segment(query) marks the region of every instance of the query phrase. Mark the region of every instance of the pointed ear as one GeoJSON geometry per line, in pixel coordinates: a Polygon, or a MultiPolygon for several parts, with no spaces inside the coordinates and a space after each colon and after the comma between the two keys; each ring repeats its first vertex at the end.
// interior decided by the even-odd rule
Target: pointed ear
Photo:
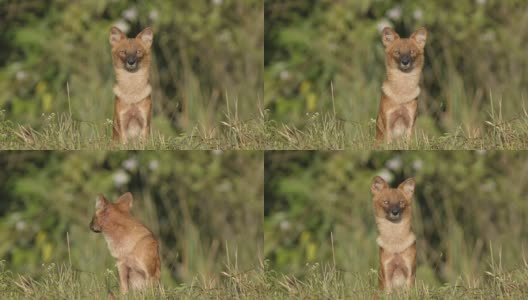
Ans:
{"type": "Polygon", "coordinates": [[[410,178],[406,180],[399,185],[398,188],[399,189],[404,193],[406,197],[410,198],[413,196],[415,188],[415,182],[413,178],[410,178]]]}
{"type": "Polygon", "coordinates": [[[420,48],[423,49],[425,46],[427,35],[427,30],[423,27],[421,27],[412,34],[410,38],[415,41],[420,48]]]}
{"type": "Polygon", "coordinates": [[[147,47],[148,48],[150,48],[152,44],[153,38],[153,32],[151,28],[149,27],[146,28],[136,36],[136,39],[140,39],[147,47]]]}
{"type": "Polygon", "coordinates": [[[96,197],[96,210],[104,209],[108,203],[108,202],[105,197],[101,194],[98,194],[96,197]]]}
{"type": "Polygon", "coordinates": [[[384,179],[379,176],[376,176],[373,180],[371,186],[371,192],[375,195],[377,194],[385,189],[389,188],[388,184],[386,183],[384,179]]]}
{"type": "Polygon", "coordinates": [[[131,193],[129,192],[128,192],[119,197],[119,198],[115,204],[120,210],[125,212],[129,212],[133,205],[133,197],[131,193]]]}
{"type": "Polygon", "coordinates": [[[392,44],[392,43],[400,38],[398,34],[391,28],[389,27],[385,27],[382,32],[382,40],[383,44],[385,47],[386,48],[392,44]]]}
{"type": "Polygon", "coordinates": [[[109,36],[109,41],[111,46],[113,47],[119,42],[124,39],[126,39],[126,36],[121,30],[114,26],[114,27],[111,28],[109,36]]]}

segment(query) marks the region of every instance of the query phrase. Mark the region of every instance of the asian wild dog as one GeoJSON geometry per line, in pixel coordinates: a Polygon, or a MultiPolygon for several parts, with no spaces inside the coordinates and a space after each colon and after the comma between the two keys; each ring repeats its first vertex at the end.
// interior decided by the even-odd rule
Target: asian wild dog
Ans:
{"type": "Polygon", "coordinates": [[[421,28],[412,34],[410,38],[402,38],[392,29],[386,26],[382,33],[382,41],[385,48],[385,53],[386,79],[382,85],[382,95],[376,122],[376,146],[384,139],[386,143],[390,144],[393,140],[404,136],[409,143],[416,118],[418,101],[417,98],[420,92],[419,82],[424,63],[424,49],[427,36],[427,32],[425,28],[421,28]]]}
{"type": "Polygon", "coordinates": [[[149,80],[151,57],[150,51],[153,40],[153,32],[150,27],[146,28],[134,38],[130,39],[116,27],[112,27],[110,31],[109,41],[112,48],[112,60],[117,82],[113,89],[115,96],[113,126],[113,139],[114,143],[118,141],[125,144],[131,139],[139,138],[144,141],[148,138],[150,131],[152,103],[151,96],[151,86],[149,80]]]}
{"type": "Polygon", "coordinates": [[[414,179],[410,178],[406,180],[395,189],[391,188],[381,177],[377,176],[372,180],[371,189],[373,195],[374,213],[379,235],[377,238],[377,243],[379,247],[379,259],[380,263],[378,275],[379,279],[379,289],[390,293],[393,290],[406,290],[413,286],[415,281],[416,267],[416,238],[411,228],[411,222],[412,216],[411,207],[415,184],[414,179]]]}
{"type": "Polygon", "coordinates": [[[111,255],[116,258],[121,290],[122,294],[126,294],[129,289],[135,290],[139,290],[159,284],[160,276],[160,259],[158,242],[153,233],[144,225],[130,214],[130,209],[132,208],[133,198],[131,193],[125,193],[114,203],[108,202],[103,195],[96,196],[96,210],[90,225],[90,229],[95,232],[101,232],[106,240],[111,255]]]}

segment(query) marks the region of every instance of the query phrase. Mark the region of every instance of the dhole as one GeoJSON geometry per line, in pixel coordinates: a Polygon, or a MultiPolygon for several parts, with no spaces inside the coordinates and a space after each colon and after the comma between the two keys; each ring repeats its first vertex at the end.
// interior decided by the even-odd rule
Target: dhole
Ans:
{"type": "Polygon", "coordinates": [[[382,33],[382,41],[385,48],[386,61],[385,62],[387,79],[382,83],[382,95],[376,122],[376,146],[385,138],[386,143],[390,143],[395,139],[405,135],[406,142],[409,142],[414,125],[417,113],[417,98],[420,92],[419,83],[421,73],[424,63],[424,50],[427,34],[426,28],[421,28],[412,34],[410,38],[401,39],[397,33],[390,28],[386,27],[382,33]]]}
{"type": "Polygon", "coordinates": [[[117,261],[117,266],[119,274],[120,286],[122,294],[126,294],[129,289],[137,290],[158,284],[160,279],[160,261],[158,241],[150,230],[129,214],[132,207],[133,198],[131,193],[125,193],[114,203],[107,201],[103,195],[98,195],[96,199],[96,210],[90,225],[90,229],[95,232],[102,232],[111,254],[117,261]]]}
{"type": "Polygon", "coordinates": [[[116,27],[111,27],[109,39],[112,49],[112,60],[117,82],[113,89],[115,96],[113,127],[113,142],[120,141],[124,144],[130,139],[140,137],[143,141],[149,136],[150,132],[152,102],[151,99],[151,86],[149,82],[149,77],[151,60],[150,51],[153,39],[153,32],[151,28],[146,28],[133,39],[129,39],[116,27]]]}
{"type": "Polygon", "coordinates": [[[389,292],[395,289],[408,289],[414,284],[416,268],[416,238],[411,228],[411,204],[415,186],[415,181],[411,178],[406,180],[395,189],[389,187],[388,185],[381,177],[377,176],[372,180],[371,189],[373,196],[375,218],[379,234],[377,241],[379,248],[379,258],[380,262],[379,271],[379,289],[389,292]]]}

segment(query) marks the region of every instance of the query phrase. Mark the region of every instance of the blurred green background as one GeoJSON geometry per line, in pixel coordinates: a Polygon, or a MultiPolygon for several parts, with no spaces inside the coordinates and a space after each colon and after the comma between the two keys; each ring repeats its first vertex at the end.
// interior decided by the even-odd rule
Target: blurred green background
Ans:
{"type": "Polygon", "coordinates": [[[407,37],[420,26],[425,26],[428,32],[417,126],[427,134],[433,135],[463,129],[469,136],[477,136],[486,130],[484,121],[490,119],[491,103],[498,110],[501,103],[503,121],[510,121],[521,115],[528,86],[528,30],[528,3],[523,0],[492,0],[426,1],[414,0],[392,1],[360,0],[335,1],[331,0],[303,1],[265,0],[265,57],[264,61],[265,103],[273,119],[303,127],[312,119],[305,115],[317,112],[333,112],[332,89],[338,118],[350,127],[370,126],[373,135],[375,119],[381,94],[381,84],[385,77],[384,51],[379,32],[386,26],[391,26],[403,37],[407,37]]]}
{"type": "Polygon", "coordinates": [[[413,205],[413,229],[417,236],[417,279],[431,285],[439,285],[446,282],[453,283],[460,279],[472,286],[476,280],[480,280],[486,271],[493,273],[499,264],[506,272],[522,265],[528,253],[528,152],[421,151],[341,152],[305,152],[265,152],[265,185],[264,254],[273,269],[301,276],[307,274],[306,265],[316,263],[333,265],[349,274],[359,274],[362,278],[378,269],[378,247],[376,243],[377,230],[375,224],[370,187],[373,176],[382,175],[394,188],[406,178],[415,177],[416,187],[413,205]]]}
{"type": "Polygon", "coordinates": [[[205,130],[210,130],[225,118],[227,97],[233,110],[237,100],[239,118],[246,120],[257,114],[257,103],[262,100],[263,40],[263,14],[262,2],[257,0],[133,1],[86,0],[76,1],[55,0],[49,1],[34,0],[18,1],[2,1],[0,11],[0,106],[5,118],[17,123],[28,124],[38,129],[50,113],[69,113],[70,109],[74,119],[85,125],[80,130],[89,130],[91,124],[102,124],[113,117],[113,96],[112,87],[115,82],[111,59],[108,37],[111,26],[116,25],[131,37],[135,37],[143,28],[150,26],[154,29],[153,62],[151,73],[154,128],[165,134],[173,134],[191,129],[198,124],[205,130]],[[67,85],[69,85],[69,104],[67,85]]]}
{"type": "Polygon", "coordinates": [[[132,213],[151,229],[161,241],[162,267],[162,281],[166,284],[188,282],[198,278],[211,284],[220,277],[220,271],[226,270],[228,260],[233,266],[236,262],[240,272],[254,269],[262,256],[263,164],[263,154],[259,152],[184,151],[178,152],[165,151],[117,152],[87,151],[75,152],[12,152],[3,152],[0,159],[0,258],[6,261],[7,270],[27,276],[40,277],[46,270],[41,266],[52,263],[68,265],[71,253],[71,264],[74,269],[103,276],[108,268],[117,276],[115,261],[110,254],[103,236],[92,232],[88,226],[95,210],[95,198],[97,193],[102,193],[113,202],[124,192],[131,191],[134,197],[132,213]],[[70,253],[68,253],[67,234],[69,238],[70,253]]]}

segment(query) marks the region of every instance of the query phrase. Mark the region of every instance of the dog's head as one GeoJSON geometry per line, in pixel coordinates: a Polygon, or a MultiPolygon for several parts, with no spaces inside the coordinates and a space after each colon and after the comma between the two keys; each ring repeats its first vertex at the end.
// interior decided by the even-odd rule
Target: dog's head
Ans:
{"type": "Polygon", "coordinates": [[[401,72],[408,73],[416,69],[422,69],[424,62],[424,49],[427,36],[427,32],[425,28],[420,28],[412,34],[410,38],[401,38],[392,28],[387,27],[382,30],[382,41],[385,48],[386,58],[386,63],[388,68],[401,70],[401,72]]]}
{"type": "Polygon", "coordinates": [[[112,27],[110,31],[109,40],[110,44],[112,47],[112,58],[115,69],[122,69],[128,72],[133,73],[144,67],[150,67],[150,51],[153,39],[153,32],[150,27],[146,28],[134,38],[130,39],[116,27],[112,27]]]}
{"type": "Polygon", "coordinates": [[[119,197],[119,199],[114,203],[109,202],[103,195],[99,194],[96,198],[95,213],[89,225],[91,230],[95,232],[103,232],[110,227],[112,223],[119,219],[129,215],[130,209],[132,208],[133,200],[132,194],[128,192],[119,197]]]}
{"type": "Polygon", "coordinates": [[[415,183],[414,179],[410,178],[401,183],[396,189],[391,188],[381,177],[377,176],[372,180],[371,189],[373,196],[375,215],[378,218],[384,218],[391,222],[396,223],[400,222],[403,218],[410,217],[412,197],[415,189],[415,183]]]}

